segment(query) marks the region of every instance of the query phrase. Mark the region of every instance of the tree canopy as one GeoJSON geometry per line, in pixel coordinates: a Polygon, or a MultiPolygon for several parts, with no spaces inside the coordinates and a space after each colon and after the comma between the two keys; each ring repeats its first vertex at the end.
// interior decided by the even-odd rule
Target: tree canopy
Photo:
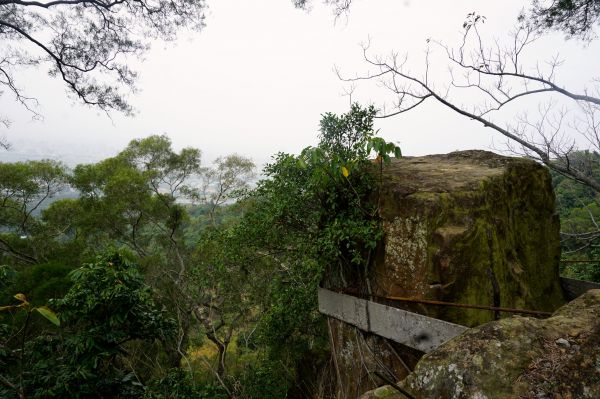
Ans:
{"type": "MultiPolygon", "coordinates": [[[[137,74],[131,67],[131,60],[143,54],[149,47],[152,39],[173,40],[180,28],[201,29],[204,23],[205,1],[201,0],[54,0],[45,1],[12,0],[0,0],[0,39],[3,44],[0,50],[0,88],[10,94],[37,117],[36,99],[23,91],[17,79],[17,71],[28,66],[46,66],[49,74],[63,80],[68,93],[77,100],[107,112],[112,110],[129,113],[133,110],[127,99],[127,90],[134,90],[137,74]]],[[[0,115],[0,121],[8,126],[10,119],[5,115],[0,115]]]]}
{"type": "Polygon", "coordinates": [[[546,1],[535,0],[531,11],[530,22],[539,29],[544,30],[550,29],[559,30],[570,36],[588,39],[595,37],[593,29],[600,19],[600,0],[556,0],[546,1]]]}
{"type": "Polygon", "coordinates": [[[110,397],[109,391],[120,397],[174,398],[195,397],[281,398],[293,392],[304,397],[318,387],[298,384],[299,375],[317,375],[319,365],[328,359],[325,323],[316,306],[316,291],[327,265],[365,275],[382,233],[374,192],[382,165],[401,152],[397,146],[378,137],[373,127],[374,108],[354,105],[346,115],[325,114],[321,121],[320,145],[306,148],[298,155],[279,153],[263,172],[263,178],[252,189],[253,162],[236,154],[218,158],[212,167],[201,166],[199,149],[187,148],[174,152],[166,135],[134,140],[116,156],[94,164],[78,165],[72,170],[49,160],[0,165],[0,172],[5,178],[0,191],[0,305],[0,376],[0,397],[110,397]],[[60,190],[69,186],[77,190],[77,198],[59,198],[60,190]]]}

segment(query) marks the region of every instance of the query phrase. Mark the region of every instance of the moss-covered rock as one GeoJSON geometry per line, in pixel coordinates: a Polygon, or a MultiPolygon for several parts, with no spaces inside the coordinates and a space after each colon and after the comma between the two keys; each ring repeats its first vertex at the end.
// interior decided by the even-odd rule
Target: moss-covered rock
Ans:
{"type": "MultiPolygon", "coordinates": [[[[530,160],[505,157],[485,151],[464,151],[447,154],[396,160],[384,169],[381,190],[381,215],[384,221],[385,242],[372,274],[372,285],[377,295],[419,298],[471,304],[512,307],[548,311],[556,310],[565,301],[559,284],[558,265],[560,254],[559,221],[555,213],[554,196],[548,171],[542,166],[530,160]]],[[[452,308],[421,307],[412,309],[431,316],[467,326],[475,326],[507,315],[487,311],[452,308]]]]}
{"type": "MultiPolygon", "coordinates": [[[[357,272],[340,279],[327,278],[323,285],[332,288],[350,288],[366,294],[369,286],[377,297],[408,297],[471,304],[510,307],[553,312],[565,302],[559,282],[558,263],[560,255],[559,222],[555,209],[550,176],[546,168],[530,160],[506,157],[484,151],[463,151],[449,154],[397,159],[383,169],[378,199],[385,235],[368,273],[369,284],[364,284],[364,274],[357,272]]],[[[352,397],[382,383],[370,374],[373,369],[402,379],[422,354],[372,336],[367,336],[337,320],[330,320],[333,354],[336,359],[338,394],[342,397],[352,397]]],[[[510,315],[491,311],[397,303],[393,305],[433,317],[472,327],[510,315]]],[[[336,276],[337,271],[328,271],[327,276],[336,276]]]]}
{"type": "Polygon", "coordinates": [[[375,389],[366,393],[360,397],[362,399],[406,399],[408,398],[398,390],[388,385],[386,385],[375,389]]]}
{"type": "MultiPolygon", "coordinates": [[[[421,359],[414,371],[400,385],[418,399],[464,399],[468,398],[491,399],[519,398],[530,399],[555,399],[600,398],[600,290],[592,290],[561,308],[551,317],[545,320],[516,316],[492,322],[470,330],[441,346],[421,359]]],[[[405,399],[405,397],[390,387],[382,387],[365,394],[363,398],[405,399]],[[388,396],[377,396],[384,393],[388,396]]]]}

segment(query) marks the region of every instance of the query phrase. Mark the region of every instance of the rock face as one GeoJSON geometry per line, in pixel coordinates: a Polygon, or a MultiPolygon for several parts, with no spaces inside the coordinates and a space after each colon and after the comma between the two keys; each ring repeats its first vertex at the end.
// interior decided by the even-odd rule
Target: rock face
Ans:
{"type": "MultiPolygon", "coordinates": [[[[558,263],[560,254],[559,237],[559,221],[554,209],[554,199],[549,172],[539,164],[525,159],[504,157],[486,151],[464,151],[450,154],[398,159],[383,169],[379,200],[385,235],[368,273],[368,285],[363,275],[359,276],[330,271],[324,282],[325,288],[352,289],[366,295],[369,290],[378,297],[405,297],[471,304],[554,311],[565,302],[559,282],[558,263]]],[[[367,336],[337,320],[329,319],[329,325],[337,377],[337,397],[354,398],[382,382],[370,372],[376,370],[401,380],[423,355],[373,336],[367,336]]],[[[471,327],[510,315],[491,311],[393,303],[399,307],[440,319],[471,327]]]]}
{"type": "MultiPolygon", "coordinates": [[[[559,284],[558,263],[560,255],[559,221],[554,209],[554,198],[549,173],[540,164],[524,159],[503,157],[486,151],[466,151],[442,155],[401,159],[384,170],[381,203],[381,215],[384,221],[385,245],[373,271],[373,286],[376,295],[432,299],[453,302],[553,311],[565,302],[559,284]]],[[[470,327],[504,316],[490,312],[452,308],[421,307],[418,312],[470,327]]]]}
{"type": "MultiPolygon", "coordinates": [[[[470,330],[441,346],[423,357],[411,375],[399,384],[418,399],[460,399],[464,398],[493,399],[510,398],[553,399],[600,398],[600,290],[592,290],[561,308],[550,318],[543,320],[516,316],[492,322],[470,330]]],[[[389,385],[365,394],[364,399],[386,398],[391,399],[407,398],[389,385]]]]}

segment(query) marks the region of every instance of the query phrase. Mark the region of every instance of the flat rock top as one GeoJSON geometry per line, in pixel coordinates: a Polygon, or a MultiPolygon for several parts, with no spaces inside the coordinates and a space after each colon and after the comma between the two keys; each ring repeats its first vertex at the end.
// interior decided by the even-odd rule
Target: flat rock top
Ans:
{"type": "Polygon", "coordinates": [[[535,163],[527,159],[502,156],[488,151],[478,150],[469,150],[445,154],[431,155],[419,157],[406,157],[392,160],[392,163],[383,168],[384,186],[390,187],[394,191],[401,191],[408,195],[415,192],[447,192],[476,189],[482,180],[503,174],[509,165],[522,164],[530,165],[535,163]]]}

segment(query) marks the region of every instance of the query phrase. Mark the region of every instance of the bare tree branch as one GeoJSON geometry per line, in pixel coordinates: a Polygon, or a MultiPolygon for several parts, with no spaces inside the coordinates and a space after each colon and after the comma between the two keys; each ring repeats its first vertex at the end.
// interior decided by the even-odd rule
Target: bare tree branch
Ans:
{"type": "MultiPolygon", "coordinates": [[[[588,149],[600,152],[600,82],[596,79],[580,93],[565,87],[559,83],[557,73],[563,63],[559,56],[554,56],[545,63],[524,64],[529,47],[540,38],[534,27],[522,23],[509,34],[509,41],[503,42],[497,39],[488,44],[479,29],[485,18],[471,12],[463,25],[464,31],[457,47],[452,47],[435,40],[428,40],[428,45],[441,50],[440,55],[447,64],[447,79],[440,81],[439,75],[432,73],[431,67],[441,65],[431,59],[433,53],[428,46],[419,75],[408,70],[408,55],[401,57],[394,53],[386,58],[369,53],[369,43],[363,46],[363,57],[368,69],[363,75],[345,76],[337,69],[340,80],[353,83],[373,81],[388,90],[394,100],[392,109],[384,105],[377,118],[390,118],[414,110],[431,98],[450,110],[495,131],[507,139],[506,149],[512,153],[534,159],[560,174],[583,184],[600,194],[600,180],[587,165],[575,159],[583,144],[588,143],[588,149]],[[537,112],[528,112],[533,98],[538,102],[537,112]],[[514,112],[513,120],[506,120],[507,112],[514,112]]],[[[596,219],[592,219],[592,231],[563,233],[563,237],[575,237],[587,247],[600,237],[600,230],[593,228],[596,219]]]]}
{"type": "Polygon", "coordinates": [[[564,110],[556,112],[551,105],[540,110],[539,121],[533,122],[525,115],[516,118],[517,124],[503,126],[492,118],[495,112],[510,104],[517,104],[526,97],[556,94],[575,101],[578,109],[584,110],[584,117],[577,118],[577,128],[582,136],[596,148],[600,148],[600,122],[597,114],[600,103],[600,96],[591,95],[589,89],[582,93],[576,93],[560,86],[555,80],[556,70],[562,63],[555,56],[544,69],[537,65],[537,74],[526,73],[521,61],[528,46],[538,38],[532,28],[520,25],[512,32],[510,46],[504,47],[497,41],[491,46],[486,46],[477,27],[485,19],[475,14],[469,14],[463,26],[465,30],[459,47],[453,48],[433,39],[430,43],[443,49],[450,64],[448,89],[440,91],[435,88],[430,77],[430,50],[426,52],[423,76],[418,76],[406,70],[407,56],[400,59],[396,53],[386,58],[369,55],[369,44],[363,45],[363,58],[371,68],[366,74],[353,77],[344,77],[338,70],[338,75],[343,81],[352,82],[375,80],[395,95],[394,109],[377,116],[384,119],[413,110],[430,98],[455,112],[494,130],[519,146],[518,153],[535,159],[555,170],[600,192],[600,181],[585,171],[575,168],[569,161],[569,155],[578,148],[574,138],[567,140],[565,120],[568,113],[564,110]],[[470,109],[457,103],[454,99],[460,91],[475,90],[481,94],[484,100],[470,109]]]}

